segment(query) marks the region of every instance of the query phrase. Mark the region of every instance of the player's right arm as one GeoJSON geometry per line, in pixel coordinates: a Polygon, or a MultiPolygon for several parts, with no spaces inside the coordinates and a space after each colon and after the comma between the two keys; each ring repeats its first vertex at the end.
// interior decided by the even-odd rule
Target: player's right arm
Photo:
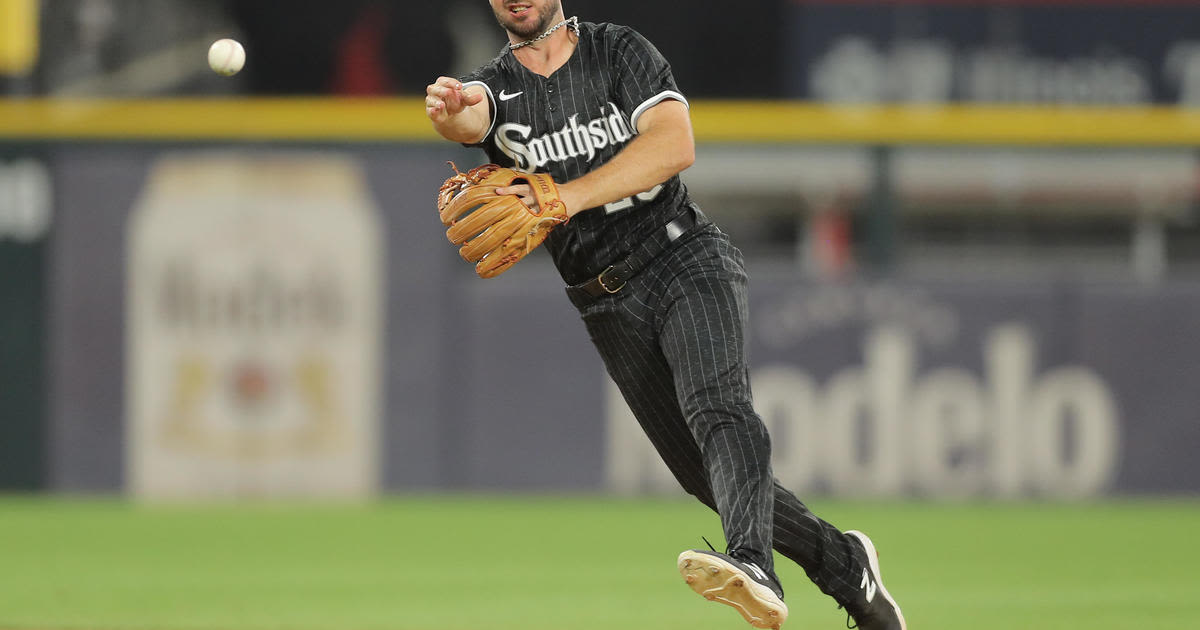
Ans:
{"type": "Polygon", "coordinates": [[[473,85],[465,89],[461,82],[456,79],[442,76],[428,86],[425,102],[427,116],[432,122],[435,130],[448,140],[465,144],[475,144],[483,140],[490,127],[490,117],[489,102],[482,87],[473,85]]]}

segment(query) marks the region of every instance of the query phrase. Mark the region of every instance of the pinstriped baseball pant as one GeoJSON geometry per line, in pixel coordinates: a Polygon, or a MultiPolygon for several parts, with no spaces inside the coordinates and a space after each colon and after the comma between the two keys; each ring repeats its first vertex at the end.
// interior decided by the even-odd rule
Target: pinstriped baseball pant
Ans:
{"type": "Polygon", "coordinates": [[[685,490],[720,514],[729,554],[755,563],[774,575],[771,547],[800,565],[821,590],[844,603],[859,585],[848,583],[860,572],[845,534],[819,518],[773,478],[770,465],[770,437],[752,406],[744,334],[748,317],[747,280],[741,252],[711,223],[675,245],[629,281],[619,293],[576,305],[608,370],[652,444],[685,490]]]}

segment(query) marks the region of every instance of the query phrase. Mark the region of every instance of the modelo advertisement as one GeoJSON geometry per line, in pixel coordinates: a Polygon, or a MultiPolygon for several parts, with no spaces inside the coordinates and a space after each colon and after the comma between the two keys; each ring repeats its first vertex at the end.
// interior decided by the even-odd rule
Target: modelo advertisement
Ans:
{"type": "MultiPolygon", "coordinates": [[[[48,487],[70,492],[127,490],[141,497],[362,496],[381,490],[604,490],[624,493],[680,491],[610,384],[547,259],[535,258],[496,281],[481,281],[444,240],[443,227],[416,190],[435,190],[446,167],[425,155],[285,150],[106,151],[86,149],[56,158],[54,240],[48,271],[48,487]],[[521,369],[495,370],[496,357],[521,357],[521,369]],[[529,375],[554,375],[531,391],[529,375]]],[[[1195,445],[1200,443],[1200,390],[1194,385],[1200,354],[1200,285],[1177,282],[1146,284],[964,277],[946,282],[813,283],[787,265],[774,269],[753,264],[748,343],[756,407],[772,431],[774,471],[791,489],[816,496],[1045,497],[1200,493],[1195,445]]]]}
{"type": "Polygon", "coordinates": [[[926,103],[953,102],[1123,105],[1154,104],[1193,106],[1200,104],[1200,7],[1183,3],[1083,2],[926,3],[914,2],[794,2],[785,9],[787,31],[783,72],[788,96],[840,103],[926,103]]]}
{"type": "Polygon", "coordinates": [[[127,286],[126,479],[132,493],[150,498],[296,496],[368,496],[378,488],[382,306],[382,247],[376,206],[357,160],[333,154],[192,152],[161,156],[152,167],[130,218],[127,286]]]}
{"type": "MultiPolygon", "coordinates": [[[[1200,394],[1193,385],[1200,342],[1193,329],[1200,310],[1200,287],[1143,288],[1116,286],[945,283],[941,284],[823,285],[755,279],[750,348],[755,406],[772,432],[774,472],[784,485],[799,492],[840,496],[1019,497],[1081,498],[1124,493],[1194,493],[1200,490],[1190,451],[1200,440],[1200,394]]],[[[615,392],[610,392],[609,486],[621,492],[670,491],[677,486],[641,438],[615,392]]]]}

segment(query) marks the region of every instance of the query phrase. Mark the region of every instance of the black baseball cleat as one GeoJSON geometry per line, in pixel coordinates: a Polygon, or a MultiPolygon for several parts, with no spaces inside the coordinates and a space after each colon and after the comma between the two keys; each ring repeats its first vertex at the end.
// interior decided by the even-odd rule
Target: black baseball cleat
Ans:
{"type": "Polygon", "coordinates": [[[862,550],[858,555],[863,567],[858,591],[854,600],[844,606],[856,625],[847,627],[863,630],[907,630],[906,622],[900,608],[883,585],[880,571],[878,553],[870,538],[858,531],[850,530],[845,532],[862,550]]]}
{"type": "Polygon", "coordinates": [[[788,609],[782,598],[783,593],[779,583],[754,564],[742,562],[728,555],[712,551],[688,550],[678,556],[678,569],[692,590],[708,599],[734,607],[754,627],[778,630],[787,619],[788,609]]]}

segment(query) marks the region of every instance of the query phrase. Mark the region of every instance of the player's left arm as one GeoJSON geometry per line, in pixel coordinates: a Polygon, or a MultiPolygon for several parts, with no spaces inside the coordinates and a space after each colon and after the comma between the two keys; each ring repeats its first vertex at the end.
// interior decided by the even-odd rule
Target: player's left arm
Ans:
{"type": "Polygon", "coordinates": [[[559,186],[559,191],[570,216],[582,210],[597,207],[646,191],[680,173],[692,165],[695,159],[695,146],[689,111],[686,105],[678,100],[668,99],[646,110],[638,119],[638,135],[607,163],[583,176],[559,186]]]}
{"type": "MultiPolygon", "coordinates": [[[[678,100],[666,99],[643,112],[637,121],[638,133],[624,148],[605,164],[577,179],[558,185],[558,191],[569,216],[646,191],[678,174],[692,165],[695,159],[694,137],[687,105],[678,100]]],[[[528,186],[518,185],[496,191],[501,194],[529,195],[528,186]]]]}

